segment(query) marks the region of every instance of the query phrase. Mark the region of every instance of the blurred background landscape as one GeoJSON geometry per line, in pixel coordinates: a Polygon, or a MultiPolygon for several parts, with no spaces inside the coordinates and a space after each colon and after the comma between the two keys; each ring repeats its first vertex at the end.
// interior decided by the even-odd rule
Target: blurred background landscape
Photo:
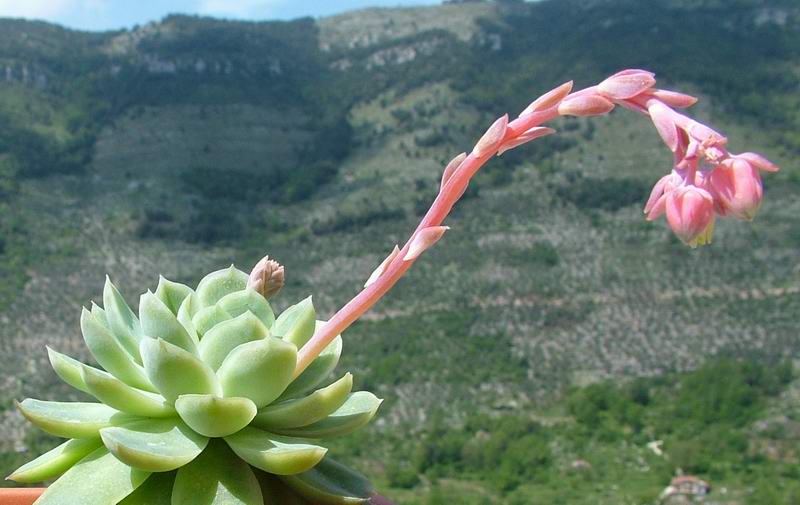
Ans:
{"type": "Polygon", "coordinates": [[[269,22],[230,21],[179,14],[119,32],[82,32],[39,21],[0,18],[0,467],[5,473],[54,445],[15,411],[13,399],[82,396],[60,383],[48,364],[44,345],[87,360],[78,325],[80,307],[100,298],[104,276],[108,273],[131,303],[157,283],[158,274],[193,286],[206,272],[234,264],[246,271],[266,252],[286,265],[287,286],[274,303],[279,310],[313,293],[318,313],[327,317],[352,297],[394,244],[405,240],[436,194],[443,165],[454,155],[470,148],[497,115],[520,112],[533,98],[568,79],[587,86],[624,67],[655,70],[660,85],[702,97],[690,113],[728,134],[732,151],[761,151],[783,168],[765,177],[765,203],[754,223],[720,222],[712,246],[692,251],[678,242],[663,223],[645,223],[641,209],[654,182],[670,169],[671,156],[646,118],[621,110],[603,118],[557,120],[559,133],[491,160],[448,221],[452,230],[381,303],[345,333],[341,368],[353,371],[357,384],[387,399],[372,427],[333,445],[334,454],[373,478],[378,488],[400,505],[466,504],[652,504],[677,474],[698,475],[713,486],[705,504],[796,504],[800,502],[800,173],[800,9],[795,0],[546,0],[539,2],[451,2],[439,6],[358,10],[328,17],[269,22]]]}

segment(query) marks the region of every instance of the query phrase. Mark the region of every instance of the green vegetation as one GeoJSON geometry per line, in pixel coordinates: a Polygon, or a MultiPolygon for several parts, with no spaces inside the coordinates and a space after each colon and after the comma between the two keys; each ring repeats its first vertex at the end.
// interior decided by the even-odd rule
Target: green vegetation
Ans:
{"type": "Polygon", "coordinates": [[[791,432],[800,420],[795,417],[771,424],[768,430],[754,428],[793,380],[792,366],[786,363],[769,366],[753,362],[724,359],[710,362],[694,372],[669,374],[656,378],[641,378],[623,383],[606,381],[571,389],[563,398],[548,406],[546,415],[520,411],[468,416],[455,430],[449,422],[435,416],[413,440],[391,440],[382,444],[389,448],[384,467],[386,482],[399,496],[410,497],[401,503],[430,505],[444,502],[525,504],[532,503],[653,503],[678,470],[710,481],[714,500],[743,499],[745,504],[794,503],[800,496],[800,485],[796,479],[774,487],[776,475],[791,479],[797,472],[792,453],[799,440],[791,432]],[[473,490],[462,487],[443,492],[442,488],[455,481],[472,482],[473,490]],[[662,457],[647,447],[648,443],[661,439],[662,457]]]}

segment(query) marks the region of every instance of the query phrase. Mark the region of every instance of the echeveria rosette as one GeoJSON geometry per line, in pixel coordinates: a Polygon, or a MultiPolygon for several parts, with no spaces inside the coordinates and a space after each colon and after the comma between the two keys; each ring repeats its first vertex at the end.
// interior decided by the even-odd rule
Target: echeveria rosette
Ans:
{"type": "Polygon", "coordinates": [[[352,392],[352,376],[348,373],[325,387],[319,387],[337,365],[343,345],[339,336],[294,380],[298,351],[320,325],[310,298],[292,306],[276,318],[266,297],[276,293],[276,276],[258,291],[248,287],[248,275],[232,267],[208,274],[195,289],[161,278],[155,291],[142,294],[137,317],[109,279],[105,284],[102,308],[96,304],[81,314],[81,329],[88,349],[102,368],[89,366],[48,348],[52,368],[68,384],[94,397],[97,402],[58,402],[27,399],[18,405],[24,416],[43,431],[70,440],[18,469],[9,478],[23,484],[58,478],[36,503],[43,505],[112,505],[119,504],[251,505],[297,503],[357,504],[367,501],[373,492],[366,478],[329,458],[321,440],[352,432],[370,422],[382,401],[367,391],[352,392]]]}

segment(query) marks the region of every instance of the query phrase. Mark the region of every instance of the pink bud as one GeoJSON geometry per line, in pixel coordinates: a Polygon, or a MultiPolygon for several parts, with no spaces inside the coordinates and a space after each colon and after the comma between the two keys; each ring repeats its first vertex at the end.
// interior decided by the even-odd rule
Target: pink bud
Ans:
{"type": "Polygon", "coordinates": [[[381,276],[388,266],[394,259],[398,255],[400,251],[399,247],[396,244],[394,248],[390,253],[384,260],[372,273],[364,285],[364,289],[377,281],[380,276],[381,276]]]}
{"type": "Polygon", "coordinates": [[[760,207],[763,195],[763,188],[761,178],[758,169],[743,159],[733,159],[719,165],[708,175],[708,182],[718,205],[725,214],[729,214],[741,220],[752,220],[760,207]]]}
{"type": "Polygon", "coordinates": [[[613,110],[614,106],[613,102],[602,96],[598,95],[586,94],[588,95],[581,95],[568,98],[561,102],[558,107],[558,113],[561,115],[584,116],[592,116],[605,114],[613,110]]]}
{"type": "Polygon", "coordinates": [[[775,172],[779,171],[779,167],[759,154],[750,152],[746,152],[735,156],[735,158],[739,158],[745,160],[753,166],[759,169],[764,170],[770,172],[775,172]]]}
{"type": "Polygon", "coordinates": [[[597,88],[599,92],[613,99],[619,100],[630,99],[642,93],[653,86],[656,82],[652,73],[643,71],[634,71],[624,74],[617,74],[608,78],[600,83],[597,88]]]}
{"type": "Polygon", "coordinates": [[[409,248],[402,261],[408,261],[416,259],[418,257],[437,242],[450,227],[445,226],[432,226],[421,230],[414,235],[409,248]]]}
{"type": "Polygon", "coordinates": [[[664,104],[656,100],[652,100],[648,102],[648,109],[651,118],[660,136],[671,151],[675,152],[678,150],[680,142],[678,128],[675,119],[675,112],[664,104]]]}
{"type": "Polygon", "coordinates": [[[265,256],[255,265],[248,278],[247,287],[256,291],[268,299],[276,295],[283,287],[285,280],[285,274],[284,267],[276,261],[269,258],[269,256],[265,256]]]}
{"type": "Polygon", "coordinates": [[[508,115],[506,114],[494,122],[484,134],[475,146],[472,153],[477,157],[481,157],[488,153],[495,151],[499,146],[505,135],[508,123],[508,115]]]}
{"type": "Polygon", "coordinates": [[[694,105],[698,100],[697,98],[687,94],[666,90],[657,89],[652,92],[652,96],[669,106],[679,108],[685,108],[694,105]]]}
{"type": "Polygon", "coordinates": [[[573,81],[569,81],[559,86],[539,97],[526,108],[520,115],[521,116],[534,112],[545,110],[556,106],[570,93],[573,87],[573,81]]]}
{"type": "Polygon", "coordinates": [[[696,186],[691,185],[679,187],[670,192],[666,199],[666,213],[668,224],[678,238],[692,248],[710,243],[715,219],[713,198],[709,192],[696,186]]]}
{"type": "Polygon", "coordinates": [[[440,189],[444,187],[447,182],[461,165],[466,158],[467,157],[467,153],[461,153],[455,157],[448,163],[443,172],[442,178],[441,180],[440,189]]]}
{"type": "Polygon", "coordinates": [[[617,77],[635,74],[643,73],[648,75],[653,78],[655,77],[655,73],[646,70],[640,69],[627,69],[620,71],[610,77],[617,77]]]}
{"type": "Polygon", "coordinates": [[[681,177],[677,174],[673,172],[661,178],[655,185],[652,190],[643,212],[647,215],[647,220],[652,221],[658,218],[665,212],[666,206],[666,197],[671,191],[681,183],[681,177]]]}
{"type": "Polygon", "coordinates": [[[499,156],[511,149],[541,137],[555,133],[554,129],[547,127],[535,127],[528,130],[516,137],[504,143],[499,147],[497,155],[499,156]]]}
{"type": "Polygon", "coordinates": [[[727,144],[727,138],[706,125],[705,125],[694,120],[689,120],[688,125],[686,129],[688,134],[693,138],[697,140],[701,143],[706,143],[710,142],[716,145],[723,145],[727,144]]]}

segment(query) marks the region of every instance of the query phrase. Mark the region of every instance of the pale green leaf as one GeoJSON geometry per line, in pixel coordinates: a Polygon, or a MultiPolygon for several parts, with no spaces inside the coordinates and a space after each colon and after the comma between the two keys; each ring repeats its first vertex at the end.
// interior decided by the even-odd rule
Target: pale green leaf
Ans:
{"type": "Polygon", "coordinates": [[[148,380],[144,370],[122,346],[106,327],[101,324],[85,307],[82,312],[80,323],[84,339],[92,355],[103,368],[127,384],[141,389],[153,391],[153,387],[148,380]]]}
{"type": "Polygon", "coordinates": [[[179,309],[184,299],[194,292],[191,288],[183,284],[168,280],[162,276],[159,276],[159,282],[155,294],[173,314],[177,315],[179,309]]]}
{"type": "Polygon", "coordinates": [[[217,305],[216,305],[200,309],[192,318],[192,323],[202,340],[202,336],[222,322],[232,319],[232,316],[217,305]]]}
{"type": "Polygon", "coordinates": [[[161,339],[154,339],[147,337],[142,340],[140,347],[145,369],[150,380],[167,401],[174,402],[181,394],[211,394],[221,396],[221,389],[213,370],[193,354],[186,351],[161,339]]]}
{"type": "Polygon", "coordinates": [[[109,374],[83,364],[80,376],[88,388],[88,392],[106,405],[126,413],[147,417],[164,417],[175,415],[175,410],[160,395],[131,387],[109,374]]]}
{"type": "Polygon", "coordinates": [[[271,307],[266,298],[254,290],[249,288],[244,290],[231,293],[223,297],[216,305],[224,310],[234,318],[249,311],[253,313],[268,328],[272,326],[275,321],[275,317],[271,307]]]}
{"type": "MultiPolygon", "coordinates": [[[[330,376],[330,375],[336,367],[340,358],[342,350],[342,339],[339,334],[322,352],[286,389],[277,400],[279,401],[299,397],[317,386],[330,376]]],[[[323,323],[318,320],[318,324],[323,323]]]]}
{"type": "Polygon", "coordinates": [[[342,378],[326,387],[318,390],[305,397],[272,404],[260,410],[253,421],[253,425],[266,430],[285,428],[294,428],[311,424],[323,419],[341,407],[346,400],[351,391],[353,382],[351,373],[347,373],[342,378]]]}
{"type": "Polygon", "coordinates": [[[26,399],[17,405],[20,411],[32,424],[53,435],[66,438],[85,438],[97,436],[100,429],[110,426],[122,416],[117,410],[99,403],[71,402],[56,402],[31,399],[26,399]]]}
{"type": "Polygon", "coordinates": [[[96,304],[97,303],[91,302],[91,312],[94,317],[105,327],[111,329],[108,321],[107,316],[103,308],[96,304]]]}
{"type": "Polygon", "coordinates": [[[272,335],[283,338],[288,341],[293,343],[299,349],[313,336],[316,325],[316,315],[311,296],[298,303],[286,309],[276,320],[271,329],[272,335]]]}
{"type": "Polygon", "coordinates": [[[326,448],[304,442],[300,440],[283,437],[254,428],[248,427],[224,439],[234,452],[245,461],[255,467],[270,473],[278,475],[290,475],[304,472],[314,467],[328,453],[326,448]]]}
{"type": "Polygon", "coordinates": [[[295,428],[272,429],[273,432],[289,436],[304,438],[325,438],[343,435],[354,431],[368,423],[376,413],[382,401],[369,392],[359,391],[350,395],[342,406],[326,418],[306,426],[295,428]]]}
{"type": "Polygon", "coordinates": [[[126,302],[118,290],[107,275],[103,293],[103,302],[105,314],[106,325],[121,344],[125,350],[131,354],[137,362],[141,364],[139,356],[138,343],[142,335],[141,327],[138,319],[126,302]]]}
{"type": "Polygon", "coordinates": [[[205,276],[198,285],[196,291],[200,302],[205,308],[215,304],[227,294],[245,289],[248,277],[248,275],[231,265],[229,268],[216,271],[205,276]]]}
{"type": "Polygon", "coordinates": [[[177,314],[177,318],[192,338],[192,339],[199,342],[199,335],[195,326],[192,321],[192,318],[199,309],[199,302],[195,293],[191,292],[184,300],[179,307],[177,314]]]}
{"type": "Polygon", "coordinates": [[[374,493],[371,483],[361,474],[327,457],[309,471],[300,474],[280,477],[285,483],[314,504],[325,505],[355,505],[367,502],[374,493]]]}
{"type": "Polygon", "coordinates": [[[208,439],[196,433],[177,418],[173,419],[149,419],[132,422],[119,426],[110,427],[99,430],[102,440],[107,449],[121,461],[135,468],[153,472],[161,472],[174,470],[189,463],[199,455],[208,443],[208,439]]]}
{"type": "Polygon", "coordinates": [[[233,319],[221,322],[205,333],[198,347],[199,356],[216,372],[233,349],[244,343],[263,339],[268,336],[269,330],[252,312],[247,312],[233,319]]]}
{"type": "Polygon", "coordinates": [[[160,338],[193,354],[197,354],[197,343],[166,305],[150,291],[140,297],[139,314],[144,335],[153,338],[160,338]]]}
{"type": "Polygon", "coordinates": [[[87,455],[102,445],[101,440],[97,438],[72,439],[58,446],[19,468],[6,479],[21,483],[34,483],[52,479],[62,474],[87,455]]]}
{"type": "Polygon", "coordinates": [[[269,404],[277,398],[291,381],[297,357],[297,349],[293,344],[274,337],[267,338],[246,343],[238,346],[231,352],[219,368],[217,374],[225,396],[247,397],[251,399],[259,408],[269,404]]]}
{"type": "Polygon", "coordinates": [[[84,458],[48,487],[41,497],[36,501],[36,505],[112,505],[116,504],[130,494],[145,481],[150,474],[142,470],[134,469],[120,461],[107,451],[106,447],[100,447],[84,458]]]}
{"type": "Polygon", "coordinates": [[[179,469],[174,484],[171,505],[264,505],[259,483],[249,465],[237,457],[222,440],[211,440],[205,451],[191,463],[179,469]]]}
{"type": "Polygon", "coordinates": [[[210,395],[189,394],[180,396],[175,403],[175,408],[180,416],[192,429],[201,434],[210,437],[223,437],[239,431],[251,422],[257,411],[256,405],[250,399],[239,397],[222,398],[210,395]]]}
{"type": "Polygon", "coordinates": [[[88,389],[80,374],[84,364],[70,357],[53,350],[47,346],[48,357],[52,367],[58,376],[67,384],[85,393],[89,393],[88,389]]]}

